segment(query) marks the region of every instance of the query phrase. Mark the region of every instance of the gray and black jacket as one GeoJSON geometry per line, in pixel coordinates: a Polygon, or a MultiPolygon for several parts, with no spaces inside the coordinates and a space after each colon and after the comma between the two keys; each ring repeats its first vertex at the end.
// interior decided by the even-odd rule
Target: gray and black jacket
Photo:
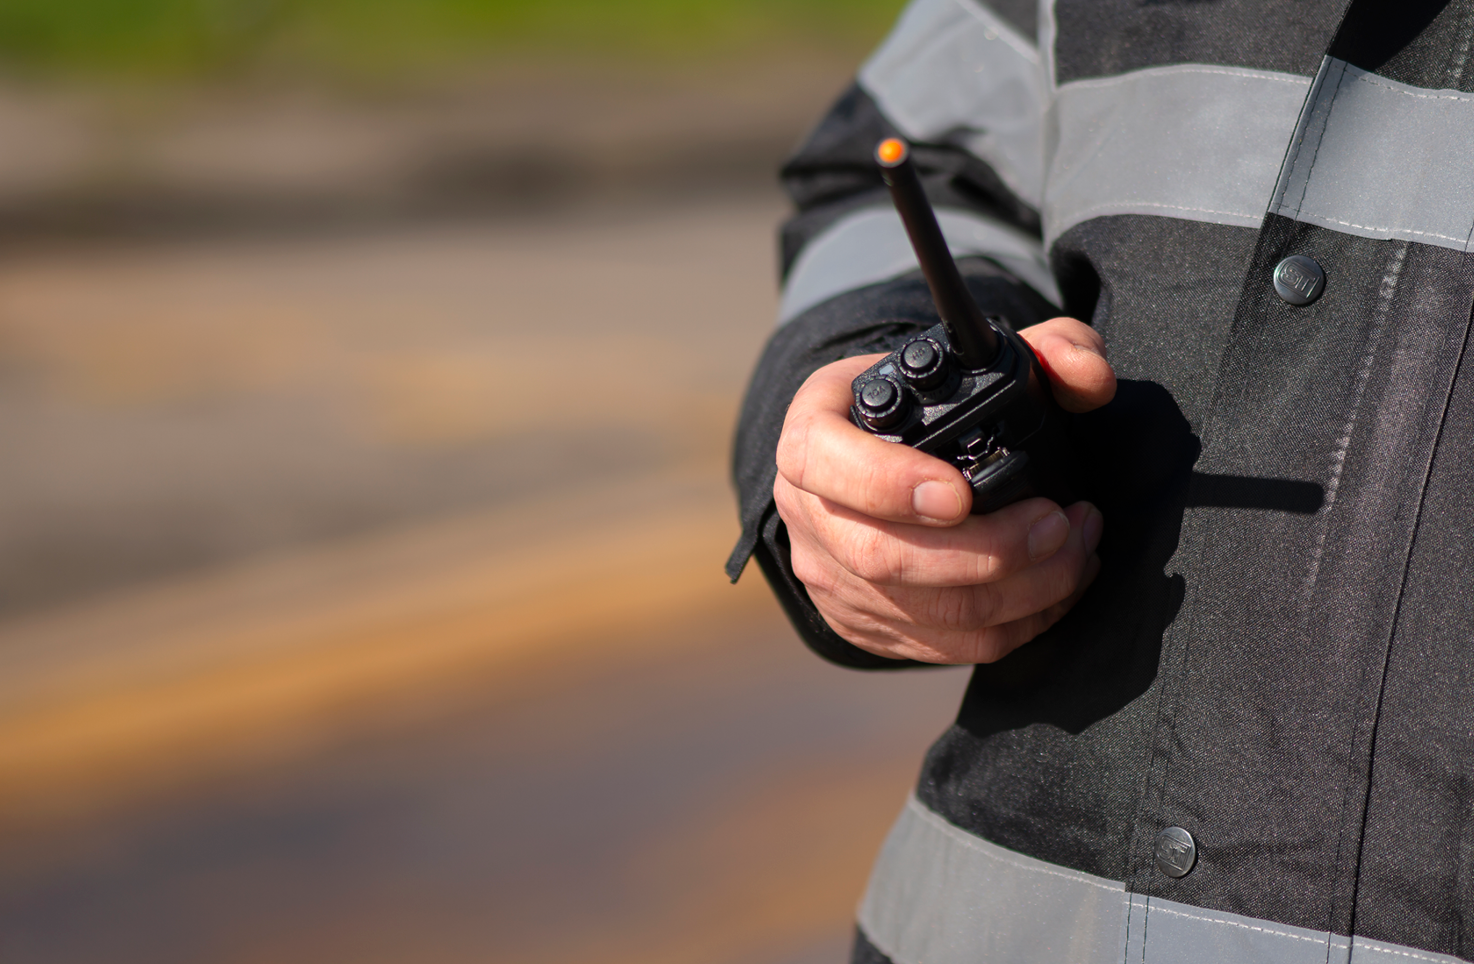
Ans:
{"type": "Polygon", "coordinates": [[[1025,325],[1062,312],[1086,319],[1105,337],[1122,386],[1114,403],[1077,421],[1076,440],[1107,523],[1099,581],[1058,626],[1001,663],[977,669],[955,724],[930,751],[917,789],[882,853],[861,909],[857,959],[912,964],[1157,961],[1387,964],[1474,959],[1474,589],[1474,364],[1464,365],[1474,292],[1474,0],[1044,0],[917,0],[783,173],[799,212],[785,228],[783,316],[753,379],[737,436],[735,470],[745,531],[728,571],[755,555],[806,642],[828,659],[862,669],[896,665],[854,649],[824,624],[790,570],[785,532],[771,504],[775,446],[788,401],[808,373],[843,356],[890,348],[936,319],[869,159],[877,139],[892,132],[911,138],[951,244],[982,307],[1025,325]],[[1280,299],[1271,280],[1289,255],[1306,255],[1325,269],[1324,295],[1305,307],[1280,299]]]}

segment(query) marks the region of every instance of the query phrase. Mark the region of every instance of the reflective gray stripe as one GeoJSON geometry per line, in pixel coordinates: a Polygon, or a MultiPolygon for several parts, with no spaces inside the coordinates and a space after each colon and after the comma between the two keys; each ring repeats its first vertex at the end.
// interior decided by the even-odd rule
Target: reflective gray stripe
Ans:
{"type": "MultiPolygon", "coordinates": [[[[808,243],[790,271],[780,306],[779,324],[786,322],[804,311],[843,292],[895,278],[919,267],[899,216],[889,207],[863,209],[842,219],[808,243]]],[[[954,256],[985,256],[1001,265],[1056,305],[1061,299],[1037,239],[969,212],[939,208],[937,218],[954,256]]]]}
{"type": "Polygon", "coordinates": [[[951,826],[912,797],[886,841],[860,908],[859,923],[872,944],[898,964],[960,964],[1044,962],[1087,964],[1120,960],[1123,949],[1124,884],[1056,867],[1013,853],[951,826]]]}
{"type": "Polygon", "coordinates": [[[1058,88],[1053,104],[1043,218],[1046,247],[1067,229],[1090,218],[1120,214],[1146,214],[1258,228],[1269,204],[1283,158],[1310,85],[1308,77],[1273,72],[1201,65],[1183,65],[1140,70],[1110,78],[1067,83],[1058,88]]]}
{"type": "Polygon", "coordinates": [[[1035,208],[1040,204],[1043,170],[1040,126],[1044,107],[1039,59],[1033,44],[985,7],[971,0],[912,0],[889,37],[862,68],[858,80],[896,127],[912,140],[959,145],[990,164],[1010,190],[1035,208]]]}
{"type": "Polygon", "coordinates": [[[1361,237],[1409,240],[1468,252],[1474,225],[1474,97],[1456,91],[1415,88],[1380,77],[1329,57],[1317,75],[1314,93],[1307,101],[1276,188],[1273,212],[1361,237]]]}
{"type": "Polygon", "coordinates": [[[1381,239],[1406,239],[1465,251],[1474,250],[1474,179],[1468,170],[1474,153],[1474,95],[1409,87],[1328,58],[1314,82],[1293,74],[1206,65],[1173,65],[1052,87],[1053,9],[1049,0],[1040,3],[1041,52],[975,0],[913,0],[895,30],[861,71],[860,81],[898,128],[915,140],[956,143],[989,163],[1018,196],[1042,209],[1046,248],[1067,229],[1094,217],[1141,214],[1258,228],[1266,210],[1346,233],[1381,239]]]}
{"type": "Polygon", "coordinates": [[[953,826],[912,798],[885,844],[860,908],[859,924],[872,944],[897,964],[1119,964],[1124,961],[1175,964],[1407,964],[1463,964],[1457,958],[1198,908],[1176,902],[1127,894],[1123,883],[1063,868],[1001,848],[953,826]]]}

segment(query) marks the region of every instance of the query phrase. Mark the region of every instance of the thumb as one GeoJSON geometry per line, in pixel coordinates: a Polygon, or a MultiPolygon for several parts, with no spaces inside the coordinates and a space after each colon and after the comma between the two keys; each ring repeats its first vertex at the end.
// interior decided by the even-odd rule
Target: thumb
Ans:
{"type": "Polygon", "coordinates": [[[886,441],[852,424],[848,411],[853,399],[851,380],[881,356],[863,356],[834,363],[814,373],[795,396],[789,408],[777,451],[777,468],[786,481],[794,487],[869,517],[895,522],[939,526],[955,525],[967,519],[973,497],[971,488],[956,467],[909,446],[886,441]]]}

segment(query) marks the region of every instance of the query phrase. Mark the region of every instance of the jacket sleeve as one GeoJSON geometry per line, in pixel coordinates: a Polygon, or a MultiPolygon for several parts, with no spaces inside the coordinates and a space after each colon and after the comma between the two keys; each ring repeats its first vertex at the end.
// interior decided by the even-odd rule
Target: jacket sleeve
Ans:
{"type": "Polygon", "coordinates": [[[772,500],[777,444],[789,403],[805,379],[820,367],[849,356],[891,350],[938,320],[900,222],[892,208],[871,155],[879,140],[896,134],[907,138],[942,227],[970,289],[985,313],[1002,315],[1020,328],[1055,314],[1059,296],[1041,249],[1038,204],[1043,93],[1037,54],[1017,25],[971,0],[915,0],[904,12],[896,28],[782,171],[783,182],[797,210],[781,231],[783,294],[778,327],[764,350],[743,404],[734,446],[733,477],[739,498],[742,534],[726,568],[734,582],[754,555],[800,636],[819,656],[862,670],[912,665],[870,654],[845,641],[825,623],[792,571],[787,533],[772,500]]]}

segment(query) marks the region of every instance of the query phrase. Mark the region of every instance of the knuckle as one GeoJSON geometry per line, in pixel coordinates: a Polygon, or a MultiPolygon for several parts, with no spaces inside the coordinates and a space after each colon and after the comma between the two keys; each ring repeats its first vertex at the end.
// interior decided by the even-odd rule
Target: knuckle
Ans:
{"type": "Polygon", "coordinates": [[[838,587],[838,582],[831,566],[825,564],[814,551],[806,547],[795,546],[791,556],[791,563],[795,577],[813,593],[828,595],[833,594],[838,587]]]}
{"type": "Polygon", "coordinates": [[[797,490],[780,474],[775,480],[773,491],[774,502],[780,516],[789,527],[793,528],[805,517],[797,490]]]}
{"type": "Polygon", "coordinates": [[[975,587],[973,591],[964,596],[967,602],[966,611],[964,615],[965,622],[962,628],[989,628],[996,622],[1002,603],[999,593],[987,587],[975,587]]]}
{"type": "Polygon", "coordinates": [[[807,469],[813,421],[812,416],[805,413],[795,413],[790,409],[790,414],[779,440],[776,459],[779,472],[795,487],[802,488],[807,469]]]}
{"type": "Polygon", "coordinates": [[[879,530],[868,527],[857,526],[851,527],[843,549],[843,565],[858,578],[868,583],[886,585],[894,583],[904,571],[899,549],[894,540],[879,530]]]}
{"type": "Polygon", "coordinates": [[[997,610],[997,595],[986,587],[966,587],[961,589],[939,591],[931,595],[927,614],[929,623],[945,631],[966,633],[986,630],[997,610]]]}

